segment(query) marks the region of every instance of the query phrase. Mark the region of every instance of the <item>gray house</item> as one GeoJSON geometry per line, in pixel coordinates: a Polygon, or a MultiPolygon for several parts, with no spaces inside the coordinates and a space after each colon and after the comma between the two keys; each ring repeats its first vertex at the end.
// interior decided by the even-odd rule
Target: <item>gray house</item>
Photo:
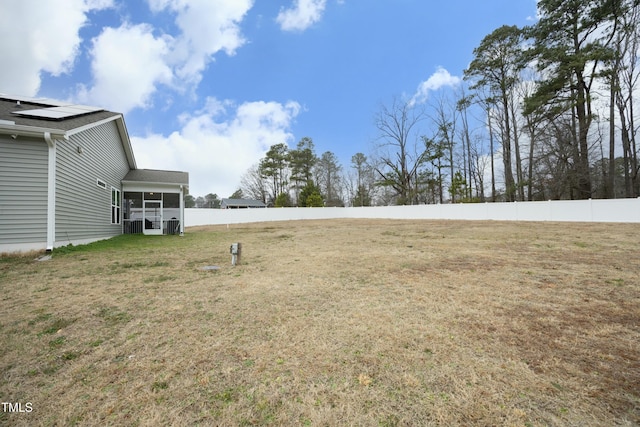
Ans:
{"type": "Polygon", "coordinates": [[[11,96],[0,94],[0,253],[44,249],[48,251],[63,245],[87,243],[125,233],[166,234],[184,232],[184,196],[188,191],[188,172],[137,169],[123,115],[94,107],[66,103],[53,100],[11,96]]]}

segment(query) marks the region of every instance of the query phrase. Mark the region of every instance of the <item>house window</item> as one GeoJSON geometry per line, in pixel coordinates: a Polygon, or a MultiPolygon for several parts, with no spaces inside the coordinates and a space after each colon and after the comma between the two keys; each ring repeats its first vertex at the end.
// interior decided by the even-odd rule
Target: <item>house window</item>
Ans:
{"type": "Polygon", "coordinates": [[[120,224],[121,210],[121,194],[119,190],[111,186],[111,224],[120,224]]]}

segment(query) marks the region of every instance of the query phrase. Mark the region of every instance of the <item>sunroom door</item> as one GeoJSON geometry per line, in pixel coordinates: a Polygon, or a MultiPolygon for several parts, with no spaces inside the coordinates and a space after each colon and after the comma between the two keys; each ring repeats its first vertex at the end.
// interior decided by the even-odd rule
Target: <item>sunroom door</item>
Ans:
{"type": "Polygon", "coordinates": [[[144,220],[143,233],[149,235],[163,235],[162,200],[144,200],[143,213],[144,220]]]}

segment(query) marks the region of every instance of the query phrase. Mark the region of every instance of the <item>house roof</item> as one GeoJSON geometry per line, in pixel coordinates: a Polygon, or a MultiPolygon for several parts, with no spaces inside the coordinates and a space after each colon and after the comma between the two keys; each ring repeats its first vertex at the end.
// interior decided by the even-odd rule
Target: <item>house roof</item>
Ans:
{"type": "Polygon", "coordinates": [[[161,184],[179,184],[188,186],[189,182],[189,175],[187,172],[162,170],[142,169],[131,169],[122,180],[124,182],[129,182],[161,184]]]}
{"type": "Polygon", "coordinates": [[[37,98],[0,94],[0,134],[23,135],[34,137],[43,137],[46,133],[50,133],[52,137],[67,139],[73,134],[109,121],[115,121],[119,132],[130,168],[135,169],[136,165],[130,140],[122,114],[105,110],[95,107],[83,106],[65,102],[42,98],[37,98]]]}
{"type": "Polygon", "coordinates": [[[225,206],[242,207],[267,207],[263,202],[259,200],[245,199],[239,199],[223,198],[221,201],[221,205],[225,206]]]}
{"type": "Polygon", "coordinates": [[[123,143],[130,169],[122,182],[156,184],[172,184],[189,186],[189,176],[187,172],[145,169],[137,169],[129,137],[122,114],[105,110],[98,107],[93,107],[42,98],[36,98],[8,95],[0,93],[0,133],[16,135],[41,136],[47,132],[57,138],[67,139],[74,134],[109,121],[115,121],[119,133],[123,143]]]}
{"type": "Polygon", "coordinates": [[[20,97],[2,94],[0,94],[0,120],[12,122],[16,125],[53,129],[63,131],[68,131],[98,122],[107,119],[121,116],[121,114],[96,108],[83,114],[77,114],[71,117],[53,118],[20,115],[31,110],[35,110],[48,109],[65,106],[73,106],[74,104],[39,98],[20,97]]]}

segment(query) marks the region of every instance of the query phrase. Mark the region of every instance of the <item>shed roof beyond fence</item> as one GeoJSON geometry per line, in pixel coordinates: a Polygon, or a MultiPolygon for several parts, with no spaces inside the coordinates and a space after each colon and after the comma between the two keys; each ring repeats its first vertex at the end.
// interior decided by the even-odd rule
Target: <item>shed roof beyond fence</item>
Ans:
{"type": "Polygon", "coordinates": [[[249,199],[239,199],[223,198],[221,201],[221,208],[266,208],[265,203],[259,200],[249,199]]]}

